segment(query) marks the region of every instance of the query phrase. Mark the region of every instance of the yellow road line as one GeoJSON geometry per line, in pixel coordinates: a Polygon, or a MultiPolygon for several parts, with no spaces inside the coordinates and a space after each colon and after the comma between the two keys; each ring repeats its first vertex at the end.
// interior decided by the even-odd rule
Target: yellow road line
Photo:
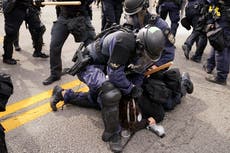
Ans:
{"type": "MultiPolygon", "coordinates": [[[[27,107],[37,103],[41,101],[50,97],[51,95],[52,90],[48,90],[48,91],[43,92],[34,96],[30,97],[7,106],[5,112],[0,113],[0,117],[3,117],[10,114],[15,112],[19,110],[27,107]]],[[[62,85],[62,87],[66,89],[75,87],[76,86],[81,84],[82,83],[78,80],[74,80],[76,81],[72,81],[68,83],[62,85]]]]}
{"type": "MultiPolygon", "coordinates": [[[[8,132],[27,123],[40,117],[50,112],[52,112],[49,102],[46,103],[40,106],[23,113],[18,115],[14,117],[8,118],[10,119],[5,120],[1,123],[6,130],[6,132],[8,132]]],[[[84,87],[78,90],[79,91],[85,92],[88,91],[88,87],[84,87]]],[[[57,106],[59,109],[62,106],[63,102],[59,102],[57,106]]]]}

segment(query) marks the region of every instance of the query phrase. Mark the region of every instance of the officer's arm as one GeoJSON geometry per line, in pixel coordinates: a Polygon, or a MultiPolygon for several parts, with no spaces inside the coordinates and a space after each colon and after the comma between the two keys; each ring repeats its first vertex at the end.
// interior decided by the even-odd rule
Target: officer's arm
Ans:
{"type": "Polygon", "coordinates": [[[166,47],[162,53],[161,58],[154,64],[159,67],[160,66],[174,60],[175,54],[175,48],[173,47],[166,47]]]}
{"type": "Polygon", "coordinates": [[[154,20],[156,20],[154,24],[154,25],[160,29],[161,29],[164,34],[166,39],[166,44],[165,42],[166,47],[174,47],[175,39],[175,38],[171,32],[171,31],[166,21],[165,22],[162,18],[158,17],[154,20]]]}
{"type": "Polygon", "coordinates": [[[125,66],[120,66],[120,67],[115,69],[114,67],[108,66],[107,69],[107,73],[109,77],[110,82],[114,84],[117,88],[119,88],[124,95],[126,95],[130,93],[132,89],[133,85],[127,78],[125,72],[124,73],[125,66]]]}
{"type": "Polygon", "coordinates": [[[135,39],[133,35],[123,33],[114,38],[109,48],[110,57],[108,62],[107,73],[109,77],[109,80],[117,87],[121,90],[123,94],[128,94],[131,92],[133,85],[127,78],[125,72],[125,67],[127,64],[130,58],[131,54],[132,51],[135,50],[135,39]]]}

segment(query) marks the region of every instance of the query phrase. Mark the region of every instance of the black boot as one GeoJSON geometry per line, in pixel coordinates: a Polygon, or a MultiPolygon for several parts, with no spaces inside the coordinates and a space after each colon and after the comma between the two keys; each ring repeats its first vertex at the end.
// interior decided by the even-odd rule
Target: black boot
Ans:
{"type": "Polygon", "coordinates": [[[227,81],[226,80],[222,80],[224,81],[218,79],[216,76],[210,75],[204,78],[207,80],[207,81],[221,85],[227,85],[227,81]]]}
{"type": "Polygon", "coordinates": [[[201,57],[200,57],[193,55],[191,58],[191,60],[197,63],[200,63],[201,61],[201,57]]]}
{"type": "Polygon", "coordinates": [[[56,81],[60,80],[61,77],[55,76],[51,76],[53,75],[49,76],[46,80],[43,81],[43,85],[47,85],[51,84],[56,81]]]}
{"type": "Polygon", "coordinates": [[[65,89],[63,89],[59,86],[55,86],[53,90],[51,99],[50,100],[50,107],[51,107],[53,111],[57,111],[57,109],[56,104],[60,101],[64,100],[63,96],[62,95],[62,91],[65,89]]]}
{"type": "Polygon", "coordinates": [[[193,92],[194,88],[192,81],[191,81],[189,73],[185,72],[183,72],[182,75],[182,79],[181,83],[182,87],[182,93],[184,89],[185,89],[188,94],[191,94],[193,92]]]}
{"type": "Polygon", "coordinates": [[[203,69],[206,73],[211,74],[213,70],[208,67],[206,62],[203,66],[203,69]]]}
{"type": "Polygon", "coordinates": [[[122,152],[123,148],[121,142],[121,138],[120,134],[115,134],[110,140],[109,144],[111,151],[115,153],[119,153],[122,152]]]}
{"type": "Polygon", "coordinates": [[[16,60],[12,58],[8,59],[4,59],[3,57],[3,63],[11,65],[16,65],[17,63],[17,61],[16,60]]]}
{"type": "Polygon", "coordinates": [[[189,60],[189,54],[190,50],[188,46],[185,44],[181,46],[183,47],[182,48],[184,52],[184,54],[187,60],[188,58],[189,60]]]}
{"type": "Polygon", "coordinates": [[[38,51],[34,51],[33,56],[33,57],[38,58],[36,57],[44,58],[48,58],[49,56],[50,55],[46,55],[46,54],[39,51],[38,53],[38,51]]]}

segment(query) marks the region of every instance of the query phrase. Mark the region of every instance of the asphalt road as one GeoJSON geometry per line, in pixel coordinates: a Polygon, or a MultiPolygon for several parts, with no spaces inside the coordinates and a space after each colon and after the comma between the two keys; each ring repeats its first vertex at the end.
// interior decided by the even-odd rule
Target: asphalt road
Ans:
{"type": "MultiPolygon", "coordinates": [[[[103,131],[103,125],[100,112],[95,110],[82,108],[71,106],[65,106],[63,110],[52,113],[49,107],[49,103],[50,90],[56,85],[66,85],[66,87],[73,87],[78,90],[79,86],[75,81],[77,78],[69,76],[64,76],[60,81],[48,86],[43,86],[42,82],[49,74],[49,59],[36,59],[32,57],[33,49],[30,34],[23,24],[20,30],[20,44],[23,50],[20,52],[14,52],[13,57],[19,60],[17,65],[7,65],[2,63],[2,57],[0,57],[0,71],[11,74],[14,85],[14,93],[10,99],[8,105],[8,111],[13,110],[10,114],[3,115],[0,112],[0,121],[6,124],[10,130],[6,133],[7,146],[10,153],[106,153],[110,152],[108,145],[101,140],[101,135],[103,131]]],[[[161,139],[154,134],[146,130],[142,130],[136,133],[124,150],[125,153],[230,153],[230,86],[221,86],[207,82],[204,78],[206,74],[202,69],[202,63],[200,64],[185,60],[181,47],[189,33],[181,27],[179,27],[176,39],[176,56],[173,67],[178,67],[182,71],[189,72],[194,83],[195,89],[194,93],[185,97],[180,105],[170,112],[168,112],[162,124],[166,132],[166,137],[161,139]]],[[[50,35],[52,24],[56,17],[54,7],[49,6],[42,9],[42,20],[46,26],[47,30],[44,36],[44,52],[49,53],[50,35]]],[[[76,49],[79,44],[74,43],[73,37],[70,35],[63,48],[62,54],[63,68],[72,65],[71,59],[76,49]]],[[[98,33],[100,29],[100,9],[93,6],[93,12],[94,14],[93,23],[98,33]]],[[[3,53],[2,46],[2,42],[4,34],[4,17],[0,13],[0,53],[3,53]]],[[[203,59],[203,64],[207,57],[210,47],[208,46],[205,51],[203,59]]],[[[230,84],[229,78],[227,83],[230,84]]]]}

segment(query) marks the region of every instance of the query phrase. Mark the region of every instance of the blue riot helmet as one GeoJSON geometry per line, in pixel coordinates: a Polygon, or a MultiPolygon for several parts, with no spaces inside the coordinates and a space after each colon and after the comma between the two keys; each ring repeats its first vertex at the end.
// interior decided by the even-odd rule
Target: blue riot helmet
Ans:
{"type": "Polygon", "coordinates": [[[138,73],[143,73],[156,62],[160,59],[162,51],[163,51],[165,44],[165,37],[162,31],[158,28],[154,26],[147,25],[139,30],[136,37],[136,45],[137,61],[135,62],[134,71],[138,73]]]}

